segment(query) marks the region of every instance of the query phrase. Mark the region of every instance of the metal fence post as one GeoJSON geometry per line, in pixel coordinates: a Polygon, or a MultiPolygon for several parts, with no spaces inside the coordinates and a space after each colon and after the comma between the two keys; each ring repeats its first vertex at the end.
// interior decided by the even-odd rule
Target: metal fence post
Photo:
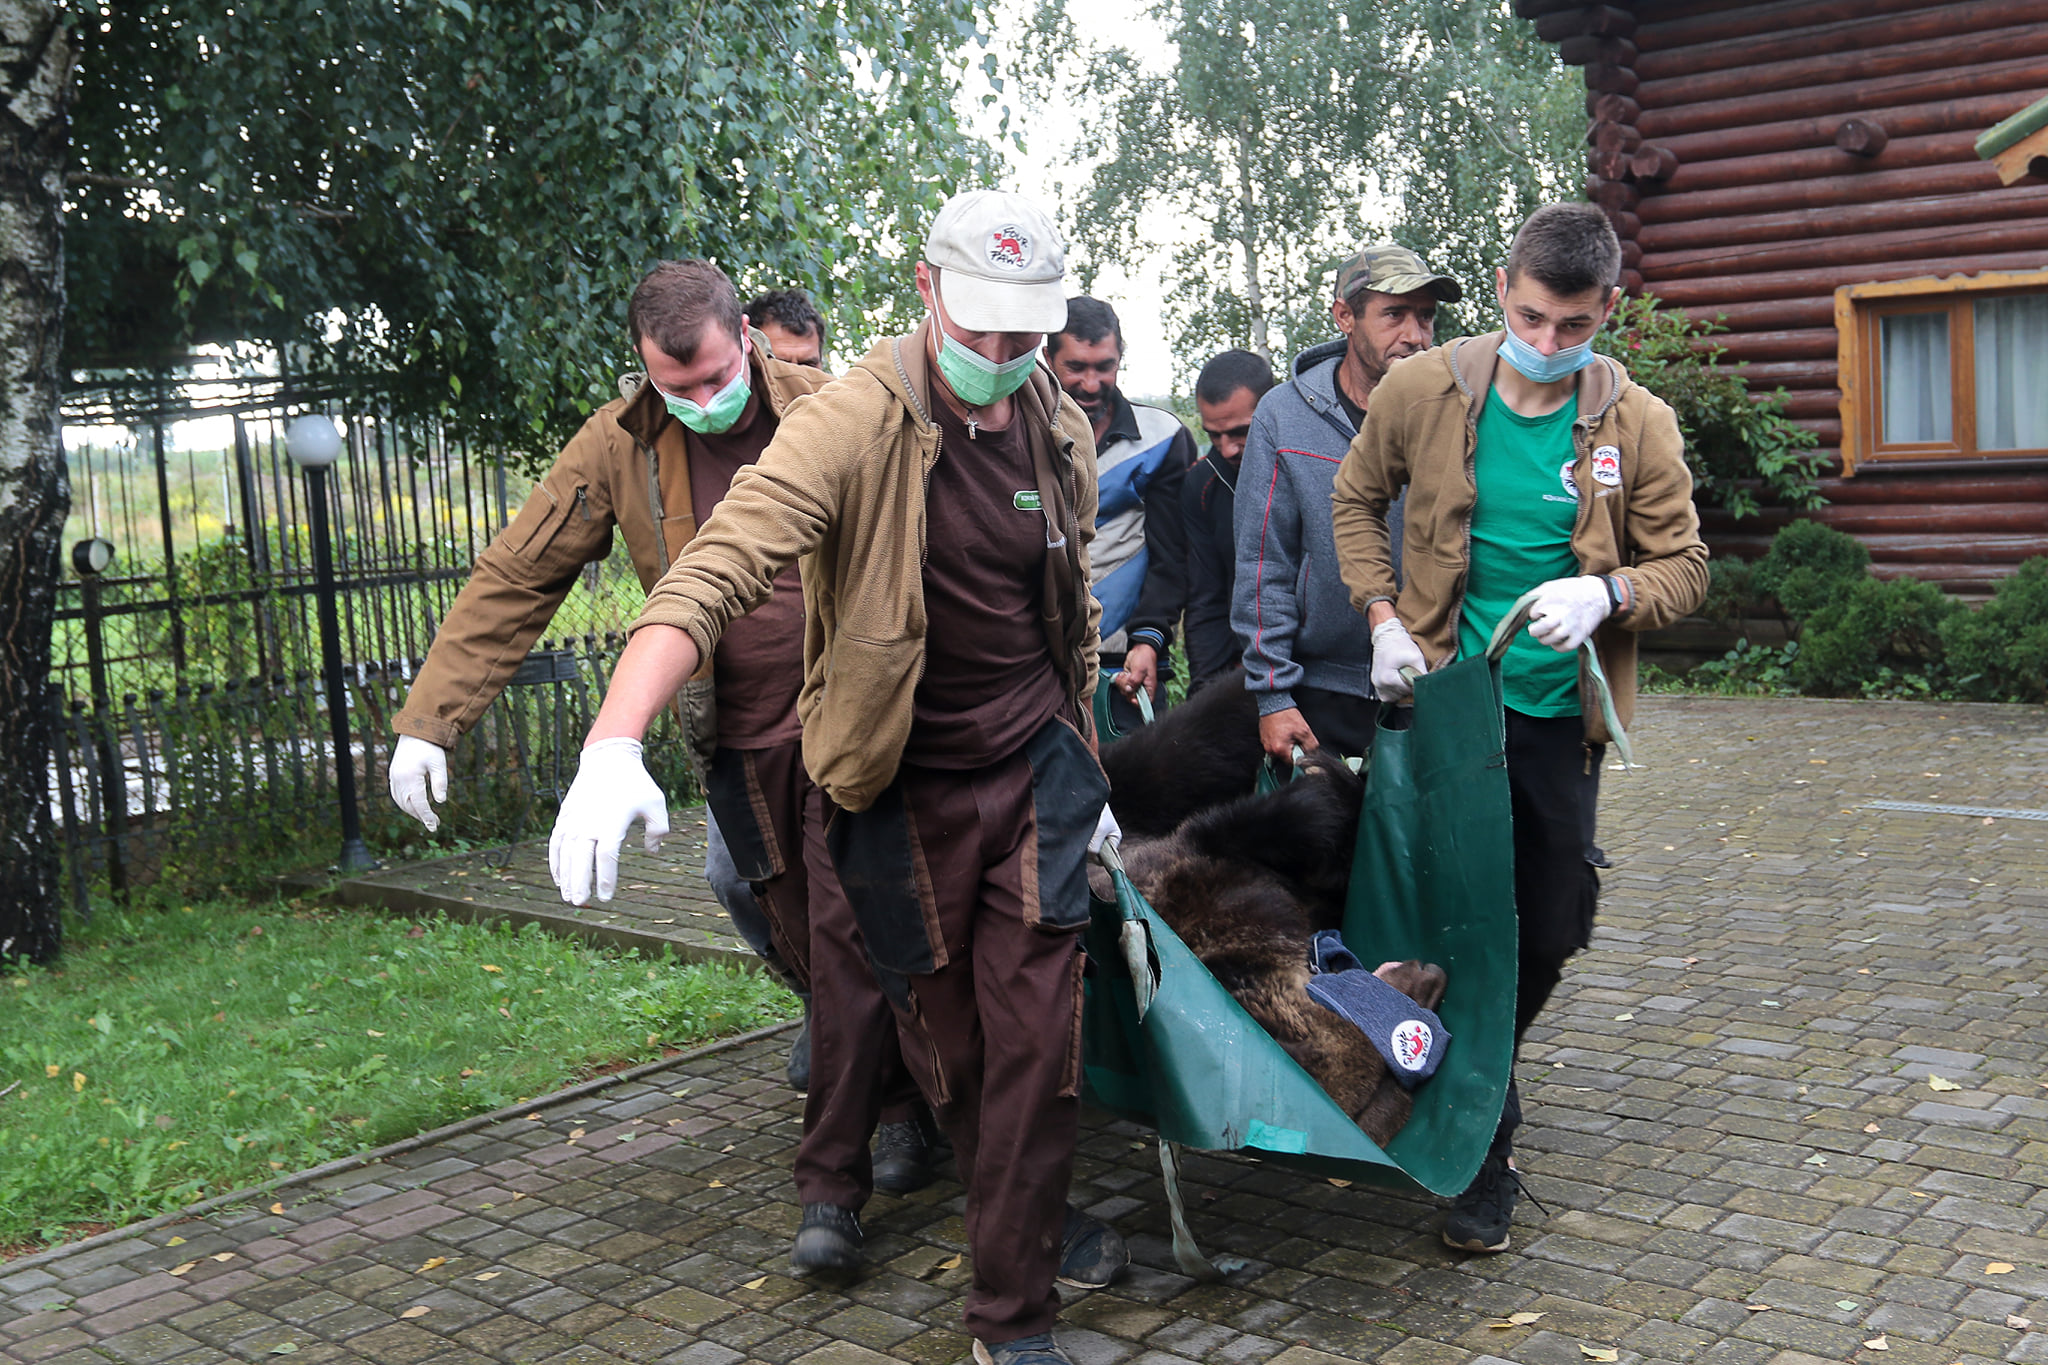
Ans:
{"type": "Polygon", "coordinates": [[[127,801],[126,782],[110,732],[112,702],[104,639],[100,577],[114,560],[115,547],[107,540],[92,538],[73,545],[72,564],[79,577],[94,711],[92,729],[94,754],[107,838],[109,886],[114,896],[125,896],[128,886],[126,863],[127,801]]]}

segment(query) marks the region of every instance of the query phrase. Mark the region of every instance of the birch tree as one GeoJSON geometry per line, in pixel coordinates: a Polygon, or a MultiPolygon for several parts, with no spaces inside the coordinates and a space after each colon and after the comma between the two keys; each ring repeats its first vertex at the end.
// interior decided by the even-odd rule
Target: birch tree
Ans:
{"type": "Polygon", "coordinates": [[[70,504],[58,413],[64,289],[61,219],[66,142],[65,103],[72,51],[64,18],[51,0],[0,0],[0,74],[6,94],[0,108],[0,301],[0,755],[0,928],[0,964],[51,960],[59,949],[58,864],[47,780],[51,735],[47,685],[60,534],[70,504]]]}

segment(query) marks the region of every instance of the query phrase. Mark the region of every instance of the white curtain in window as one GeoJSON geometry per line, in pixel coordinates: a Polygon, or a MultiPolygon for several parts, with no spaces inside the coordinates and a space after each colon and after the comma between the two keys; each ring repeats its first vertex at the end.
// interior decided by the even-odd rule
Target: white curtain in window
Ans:
{"type": "Polygon", "coordinates": [[[1978,447],[1983,450],[2027,450],[2048,448],[2048,294],[1986,299],[1974,305],[1974,327],[1978,447]]]}
{"type": "Polygon", "coordinates": [[[1881,319],[1881,390],[1883,414],[1882,442],[1889,444],[1946,442],[1952,439],[1952,417],[1948,317],[1947,312],[1894,314],[1881,319]]]}

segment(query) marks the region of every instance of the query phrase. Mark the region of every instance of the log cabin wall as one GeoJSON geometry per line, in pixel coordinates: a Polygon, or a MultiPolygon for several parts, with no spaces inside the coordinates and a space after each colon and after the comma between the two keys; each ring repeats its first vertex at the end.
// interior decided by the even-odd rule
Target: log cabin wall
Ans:
{"type": "MultiPolygon", "coordinates": [[[[1910,468],[1866,462],[1845,477],[1835,290],[1849,284],[2048,267],[2048,178],[2033,174],[2008,185],[1972,148],[1978,134],[2048,94],[2048,0],[1655,0],[1589,5],[1580,0],[1517,0],[1516,10],[1585,75],[1589,121],[1587,197],[1607,211],[1623,242],[1625,286],[1728,328],[1714,339],[1756,391],[1788,390],[1788,415],[1816,433],[1835,465],[1818,519],[1855,535],[1868,546],[1880,576],[1918,576],[1967,595],[1982,595],[2027,556],[2048,554],[2048,461],[1983,458],[1915,461],[1910,468]]],[[[1788,517],[1778,509],[1739,522],[1702,508],[1705,531],[1715,552],[1754,558],[1788,517]]]]}

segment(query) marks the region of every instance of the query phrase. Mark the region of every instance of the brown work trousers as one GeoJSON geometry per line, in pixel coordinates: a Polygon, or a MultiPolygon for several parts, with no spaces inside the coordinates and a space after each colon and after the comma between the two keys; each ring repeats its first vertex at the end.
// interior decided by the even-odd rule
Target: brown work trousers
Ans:
{"type": "MultiPolygon", "coordinates": [[[[821,907],[807,845],[822,831],[826,802],[803,768],[799,741],[757,750],[718,749],[711,766],[709,798],[739,873],[752,885],[777,951],[810,995],[811,1064],[803,1131],[793,1173],[801,1201],[860,1209],[872,1192],[870,1141],[878,1123],[913,1121],[919,1097],[917,1083],[903,1063],[878,982],[856,950],[856,972],[829,971],[822,987],[817,972],[820,934],[831,940],[853,931],[850,910],[835,918],[829,896],[821,907]],[[877,1034],[879,1041],[850,1044],[848,1034],[877,1034]]],[[[826,881],[837,889],[828,864],[826,881]]]]}
{"type": "MultiPolygon", "coordinates": [[[[974,1269],[963,1324],[979,1340],[999,1342],[1050,1331],[1057,1313],[1056,1275],[1078,1128],[1083,957],[1079,931],[1087,917],[1084,850],[1108,787],[1082,742],[1065,721],[1054,721],[1023,750],[977,771],[941,770],[905,765],[873,808],[856,816],[834,810],[829,842],[814,843],[814,906],[843,903],[847,884],[871,898],[885,882],[911,887],[923,924],[871,959],[896,1016],[903,1056],[952,1141],[967,1193],[965,1220],[974,1269]],[[889,877],[876,849],[898,845],[908,854],[907,878],[889,877]],[[917,970],[892,970],[883,957],[920,958],[917,970]],[[842,874],[829,894],[823,888],[826,870],[842,874]]],[[[833,947],[848,956],[863,943],[859,929],[833,947]]],[[[826,951],[814,926],[814,953],[826,951]]]]}

